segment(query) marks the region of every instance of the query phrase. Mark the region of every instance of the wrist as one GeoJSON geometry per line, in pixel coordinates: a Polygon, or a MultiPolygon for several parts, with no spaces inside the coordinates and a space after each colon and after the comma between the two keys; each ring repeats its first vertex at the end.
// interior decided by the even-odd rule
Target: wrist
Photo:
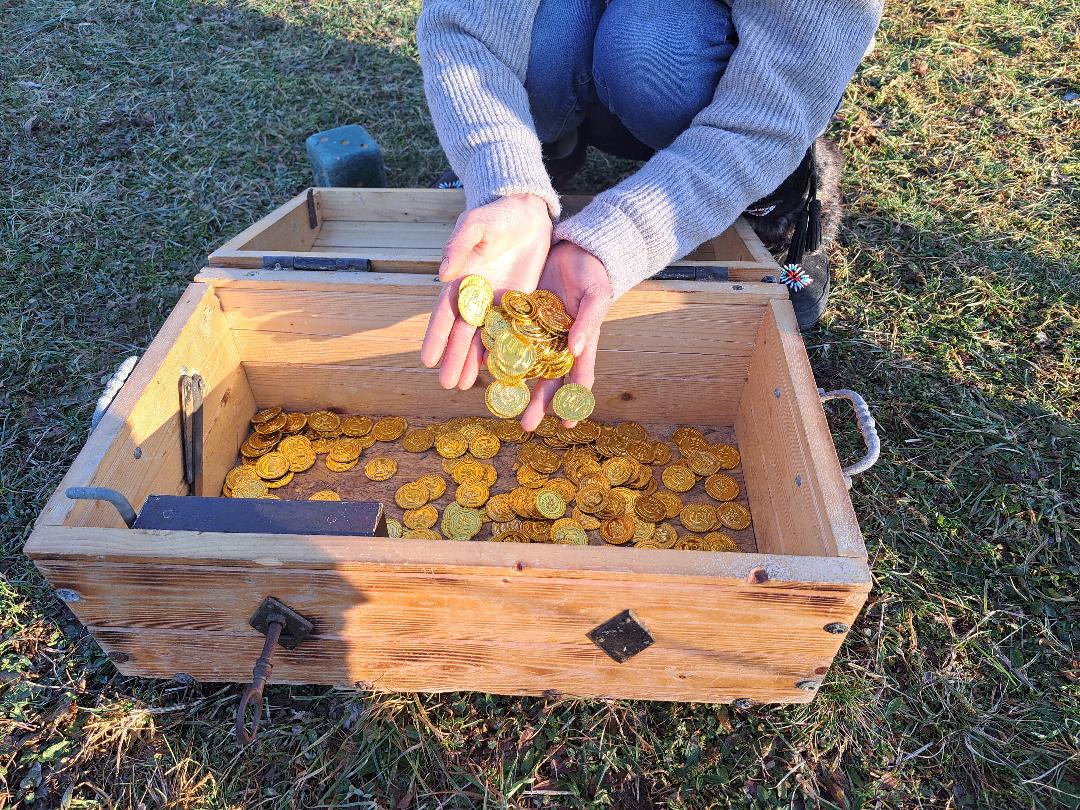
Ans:
{"type": "Polygon", "coordinates": [[[548,202],[543,198],[531,193],[516,193],[507,195],[500,198],[528,210],[530,214],[539,218],[541,217],[550,223],[552,218],[548,202]]]}

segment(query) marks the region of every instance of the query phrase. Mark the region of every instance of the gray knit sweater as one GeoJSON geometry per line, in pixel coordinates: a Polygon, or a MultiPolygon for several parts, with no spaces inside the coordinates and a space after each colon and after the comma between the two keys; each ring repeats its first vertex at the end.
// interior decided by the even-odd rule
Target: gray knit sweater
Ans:
{"type": "MultiPolygon", "coordinates": [[[[797,165],[811,142],[826,126],[878,25],[884,0],[734,0],[730,4],[739,42],[719,83],[712,103],[695,117],[689,128],[633,175],[600,195],[581,212],[556,224],[555,238],[571,241],[598,257],[608,270],[616,297],[730,226],[747,205],[774,190],[797,165]]],[[[561,206],[544,167],[524,85],[533,21],[539,0],[426,0],[418,25],[418,40],[427,96],[440,142],[463,184],[469,208],[484,205],[503,195],[526,192],[542,197],[557,220],[561,206]]]]}

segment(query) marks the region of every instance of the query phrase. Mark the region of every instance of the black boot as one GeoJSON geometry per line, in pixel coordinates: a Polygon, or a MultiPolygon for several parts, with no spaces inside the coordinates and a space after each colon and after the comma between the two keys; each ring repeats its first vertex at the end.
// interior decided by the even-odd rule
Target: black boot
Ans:
{"type": "Polygon", "coordinates": [[[831,271],[826,251],[836,238],[842,214],[839,183],[843,159],[836,145],[822,137],[811,147],[797,169],[771,194],[749,207],[744,216],[767,246],[774,251],[781,249],[787,241],[787,252],[779,281],[787,287],[800,329],[807,329],[817,323],[827,305],[831,279],[831,271]]]}

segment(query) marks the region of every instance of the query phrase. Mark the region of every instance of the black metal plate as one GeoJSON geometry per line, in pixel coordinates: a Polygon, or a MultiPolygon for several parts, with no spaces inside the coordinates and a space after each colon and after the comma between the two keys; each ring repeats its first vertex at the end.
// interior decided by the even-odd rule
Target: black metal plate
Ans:
{"type": "Polygon", "coordinates": [[[633,616],[629,610],[624,611],[586,634],[596,645],[618,663],[623,663],[653,644],[654,640],[647,630],[633,616]]]}
{"type": "Polygon", "coordinates": [[[249,621],[250,625],[265,636],[269,629],[269,617],[274,614],[283,616],[286,622],[281,632],[278,643],[288,649],[292,649],[311,636],[314,631],[314,624],[283,603],[273,597],[266,597],[249,621]]]}
{"type": "Polygon", "coordinates": [[[372,501],[312,501],[241,499],[183,496],[151,495],[147,499],[133,527],[139,529],[277,534],[306,534],[344,536],[388,536],[381,502],[372,501]]]}

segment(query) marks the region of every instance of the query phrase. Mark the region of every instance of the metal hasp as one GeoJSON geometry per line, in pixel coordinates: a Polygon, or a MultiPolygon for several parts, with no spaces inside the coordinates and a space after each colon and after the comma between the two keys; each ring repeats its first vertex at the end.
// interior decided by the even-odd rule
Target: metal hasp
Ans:
{"type": "Polygon", "coordinates": [[[253,682],[244,689],[237,711],[234,727],[235,737],[242,748],[255,740],[262,718],[262,701],[263,691],[272,673],[273,667],[271,657],[275,647],[279,644],[287,649],[293,649],[314,633],[314,624],[275,598],[266,597],[249,621],[250,626],[266,636],[261,653],[253,668],[253,682]],[[256,709],[249,729],[247,721],[248,709],[252,704],[256,709]]]}
{"type": "Polygon", "coordinates": [[[69,487],[65,492],[67,497],[74,500],[91,500],[108,502],[115,507],[128,528],[133,527],[137,519],[137,515],[133,507],[123,494],[113,489],[104,487],[69,487]]]}
{"type": "Polygon", "coordinates": [[[623,663],[653,644],[654,640],[650,633],[635,619],[629,610],[624,611],[586,634],[597,646],[618,663],[623,663]]]}
{"type": "Polygon", "coordinates": [[[183,448],[184,472],[190,495],[199,496],[203,494],[203,415],[204,385],[203,379],[198,373],[182,374],[179,381],[181,424],[181,436],[183,448]]]}

